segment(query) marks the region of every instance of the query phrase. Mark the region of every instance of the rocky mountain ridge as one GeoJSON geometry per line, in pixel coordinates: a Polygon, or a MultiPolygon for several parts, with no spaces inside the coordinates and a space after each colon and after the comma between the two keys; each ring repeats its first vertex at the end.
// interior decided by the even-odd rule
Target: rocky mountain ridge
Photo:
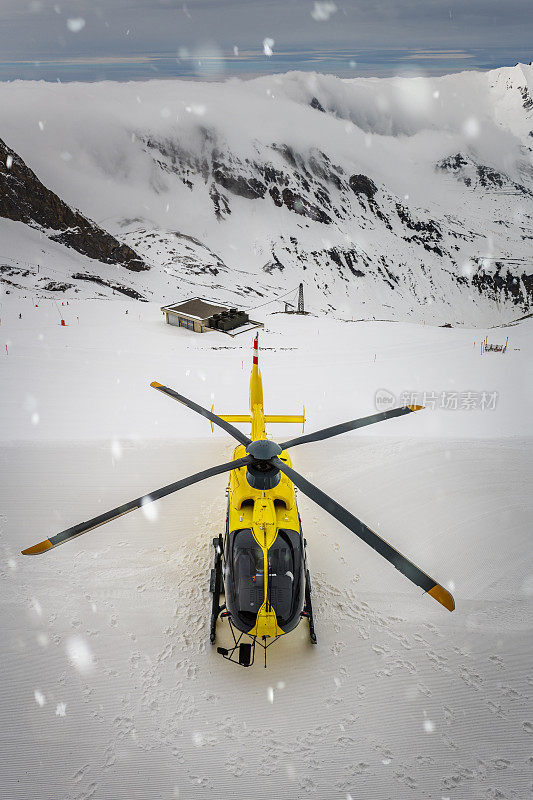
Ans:
{"type": "MultiPolygon", "coordinates": [[[[139,272],[150,268],[131,247],[123,243],[69,206],[43,184],[17,153],[0,138],[0,218],[22,223],[36,229],[49,241],[58,243],[100,263],[117,265],[134,272],[139,272]]],[[[45,291],[67,291],[73,285],[55,281],[50,281],[45,291]]],[[[3,278],[8,272],[12,277],[15,268],[4,265],[3,278]]],[[[136,299],[140,299],[142,295],[136,294],[136,299]]]]}

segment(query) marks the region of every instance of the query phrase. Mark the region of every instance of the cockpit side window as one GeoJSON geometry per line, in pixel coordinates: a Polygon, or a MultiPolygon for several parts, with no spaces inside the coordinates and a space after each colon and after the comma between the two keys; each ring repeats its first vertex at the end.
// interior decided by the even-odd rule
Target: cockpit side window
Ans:
{"type": "Polygon", "coordinates": [[[257,614],[264,600],[264,559],[263,552],[255,540],[250,529],[237,530],[233,535],[232,565],[233,582],[230,589],[231,598],[230,603],[230,610],[251,628],[255,624],[257,614]]]}
{"type": "Polygon", "coordinates": [[[299,605],[303,588],[301,550],[300,535],[295,531],[280,529],[275,541],[268,551],[267,561],[268,565],[268,599],[276,613],[278,623],[282,629],[291,619],[296,612],[299,605]]]}

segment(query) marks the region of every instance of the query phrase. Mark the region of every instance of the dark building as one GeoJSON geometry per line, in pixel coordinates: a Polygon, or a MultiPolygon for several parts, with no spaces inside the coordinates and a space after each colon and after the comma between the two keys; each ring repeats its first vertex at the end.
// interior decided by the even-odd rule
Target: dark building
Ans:
{"type": "Polygon", "coordinates": [[[262,323],[250,320],[246,311],[239,310],[235,307],[219,304],[200,298],[193,298],[182,302],[165,306],[161,308],[166,318],[166,322],[177,327],[183,327],[194,332],[201,333],[211,330],[216,330],[233,335],[259,327],[263,327],[262,323]]]}

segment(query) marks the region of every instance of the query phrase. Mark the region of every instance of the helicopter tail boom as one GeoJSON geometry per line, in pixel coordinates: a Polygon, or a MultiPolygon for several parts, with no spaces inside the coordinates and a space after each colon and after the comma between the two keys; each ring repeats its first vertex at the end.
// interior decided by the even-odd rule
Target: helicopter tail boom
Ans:
{"type": "MultiPolygon", "coordinates": [[[[241,422],[252,424],[252,440],[266,438],[266,433],[264,427],[266,423],[302,423],[302,434],[305,426],[305,405],[302,410],[302,414],[265,414],[263,403],[263,390],[261,373],[259,367],[259,342],[257,333],[253,341],[253,349],[252,368],[250,376],[249,405],[249,414],[225,414],[217,415],[219,419],[229,423],[241,422]]],[[[214,432],[214,425],[211,421],[211,428],[214,432]]],[[[215,407],[211,406],[211,415],[215,407]]]]}

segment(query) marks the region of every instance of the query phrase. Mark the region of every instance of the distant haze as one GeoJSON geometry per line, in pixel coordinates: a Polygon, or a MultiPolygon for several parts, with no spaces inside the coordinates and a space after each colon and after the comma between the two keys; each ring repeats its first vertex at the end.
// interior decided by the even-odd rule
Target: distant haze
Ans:
{"type": "Polygon", "coordinates": [[[386,0],[371,2],[356,0],[191,0],[29,0],[0,0],[0,79],[93,80],[109,79],[128,80],[155,77],[180,77],[219,80],[234,76],[246,77],[296,69],[333,73],[347,78],[360,75],[423,74],[435,75],[469,69],[486,69],[533,59],[533,3],[529,0],[386,0]]]}

